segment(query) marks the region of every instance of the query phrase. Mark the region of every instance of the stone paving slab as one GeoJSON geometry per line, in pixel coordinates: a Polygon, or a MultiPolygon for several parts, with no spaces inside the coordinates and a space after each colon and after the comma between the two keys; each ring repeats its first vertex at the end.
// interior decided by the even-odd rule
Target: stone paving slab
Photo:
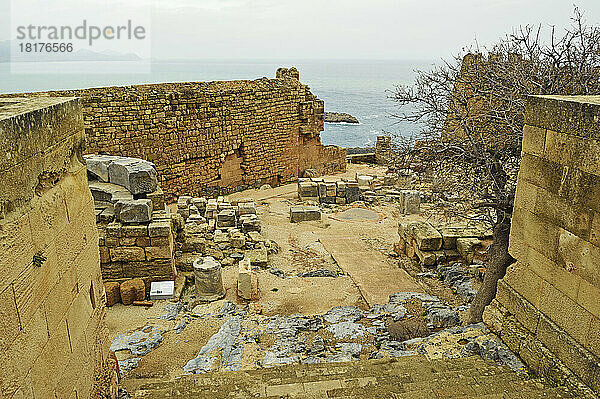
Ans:
{"type": "Polygon", "coordinates": [[[361,291],[363,296],[370,306],[376,303],[381,304],[388,303],[389,295],[399,292],[425,292],[405,270],[393,266],[388,263],[385,256],[379,252],[369,249],[360,238],[339,236],[325,236],[326,233],[321,233],[319,239],[324,247],[333,257],[344,272],[349,274],[361,291]]]}

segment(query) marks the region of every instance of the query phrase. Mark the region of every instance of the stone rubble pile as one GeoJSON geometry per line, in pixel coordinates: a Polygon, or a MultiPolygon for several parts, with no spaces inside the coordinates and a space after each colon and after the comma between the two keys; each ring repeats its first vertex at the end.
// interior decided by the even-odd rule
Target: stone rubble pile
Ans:
{"type": "Polygon", "coordinates": [[[384,176],[356,175],[354,179],[342,178],[338,181],[326,180],[322,178],[299,178],[297,188],[298,198],[302,201],[318,204],[339,205],[345,205],[360,201],[371,203],[382,201],[397,203],[400,211],[404,214],[420,214],[421,192],[413,190],[396,190],[395,186],[398,180],[397,175],[391,174],[384,176]]]}
{"type": "Polygon", "coordinates": [[[247,300],[256,300],[258,296],[258,280],[252,268],[266,268],[268,264],[268,255],[278,251],[277,243],[266,239],[260,234],[261,226],[255,203],[248,199],[227,202],[224,197],[210,198],[194,198],[190,196],[182,196],[177,199],[176,233],[176,265],[179,270],[186,272],[194,271],[198,298],[207,302],[218,299],[224,294],[218,287],[223,285],[216,281],[220,279],[221,268],[238,264],[238,297],[247,300]],[[208,258],[220,266],[210,273],[198,267],[208,258]]]}
{"type": "Polygon", "coordinates": [[[395,247],[397,253],[405,253],[408,257],[417,259],[420,264],[425,267],[430,267],[463,258],[469,265],[475,261],[485,261],[487,254],[484,240],[491,238],[491,232],[481,227],[471,227],[461,223],[441,225],[436,227],[429,222],[421,221],[401,221],[398,227],[399,241],[395,247]]]}
{"type": "MultiPolygon", "coordinates": [[[[98,234],[102,276],[104,281],[120,283],[132,279],[141,279],[147,295],[152,282],[163,281],[174,281],[176,273],[173,256],[173,239],[171,217],[169,210],[165,205],[164,193],[158,185],[156,169],[152,163],[141,159],[125,157],[93,154],[84,156],[86,163],[90,189],[94,202],[98,234]]],[[[132,302],[128,300],[122,300],[125,305],[132,302]]]]}

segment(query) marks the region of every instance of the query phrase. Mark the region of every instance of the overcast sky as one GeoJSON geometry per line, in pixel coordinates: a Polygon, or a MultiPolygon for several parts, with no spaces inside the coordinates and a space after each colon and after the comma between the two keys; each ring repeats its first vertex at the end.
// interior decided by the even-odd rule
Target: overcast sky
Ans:
{"type": "MultiPolygon", "coordinates": [[[[573,9],[573,1],[569,0],[161,0],[154,4],[151,32],[153,58],[164,59],[170,58],[305,59],[433,59],[450,55],[477,39],[480,44],[487,44],[521,24],[568,25],[573,9]]],[[[600,24],[600,0],[574,0],[584,12],[589,23],[600,24]]],[[[0,40],[8,39],[10,32],[10,0],[0,0],[0,40]]],[[[119,9],[114,0],[103,0],[105,7],[119,9]]],[[[129,5],[142,3],[146,0],[128,0],[129,5]]],[[[81,4],[88,0],[69,0],[81,4]]],[[[46,2],[52,8],[53,0],[46,2]]]]}

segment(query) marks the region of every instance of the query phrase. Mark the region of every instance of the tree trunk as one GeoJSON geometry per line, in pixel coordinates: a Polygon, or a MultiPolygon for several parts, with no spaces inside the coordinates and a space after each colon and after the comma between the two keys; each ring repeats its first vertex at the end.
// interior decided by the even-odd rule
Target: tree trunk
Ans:
{"type": "Polygon", "coordinates": [[[491,247],[486,271],[481,288],[479,290],[471,305],[467,323],[470,324],[481,322],[484,309],[496,297],[497,285],[498,280],[504,277],[506,270],[515,260],[508,252],[509,237],[511,221],[510,216],[504,216],[499,223],[494,226],[493,233],[494,242],[491,247]]]}

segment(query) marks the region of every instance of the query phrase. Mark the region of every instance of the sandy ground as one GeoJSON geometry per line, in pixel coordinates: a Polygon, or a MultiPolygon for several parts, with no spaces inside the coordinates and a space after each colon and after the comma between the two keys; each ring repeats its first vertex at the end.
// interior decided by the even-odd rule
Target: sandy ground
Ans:
{"type": "MultiPolygon", "coordinates": [[[[400,291],[426,291],[442,297],[452,297],[451,291],[435,282],[424,283],[414,279],[399,266],[414,267],[411,261],[390,256],[394,242],[398,241],[397,226],[402,217],[394,204],[388,203],[370,208],[380,215],[377,220],[351,221],[337,217],[336,213],[344,209],[325,210],[321,222],[289,223],[289,207],[298,203],[295,183],[269,189],[249,190],[231,195],[229,199],[250,198],[255,199],[264,237],[278,243],[281,251],[269,257],[269,267],[281,270],[289,278],[282,278],[270,273],[268,269],[258,272],[260,298],[249,309],[259,317],[302,313],[306,315],[322,314],[336,306],[351,305],[366,309],[374,303],[385,303],[389,294],[400,291]],[[299,274],[318,269],[327,269],[340,273],[340,277],[295,277],[299,274]]],[[[124,380],[175,377],[183,373],[182,366],[193,358],[223,322],[212,319],[193,319],[180,335],[171,330],[182,320],[168,321],[156,319],[170,301],[156,301],[152,308],[117,306],[108,309],[107,318],[111,339],[117,335],[148,324],[161,326],[165,331],[162,344],[141,359],[139,367],[128,373],[124,380]]],[[[225,299],[240,304],[236,291],[237,266],[224,267],[223,280],[227,293],[225,299]]],[[[382,168],[362,165],[350,165],[346,176],[352,176],[356,173],[382,174],[386,171],[382,168]]],[[[249,345],[244,347],[244,362],[246,367],[252,367],[252,351],[256,350],[256,359],[260,358],[262,351],[249,345]]],[[[340,180],[338,175],[331,180],[340,180]]]]}

